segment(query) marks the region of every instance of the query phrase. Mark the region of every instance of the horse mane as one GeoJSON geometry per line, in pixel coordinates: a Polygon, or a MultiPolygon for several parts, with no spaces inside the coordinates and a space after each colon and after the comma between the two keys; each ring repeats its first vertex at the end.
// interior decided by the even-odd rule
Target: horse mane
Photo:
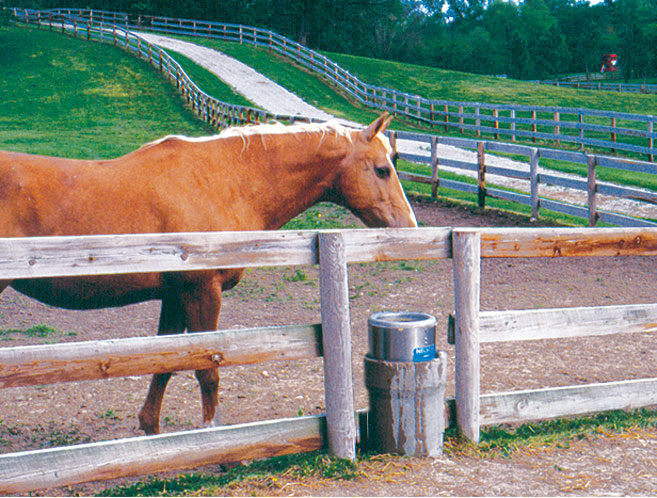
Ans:
{"type": "Polygon", "coordinates": [[[221,132],[217,137],[247,136],[271,134],[300,133],[315,133],[328,134],[330,133],[350,139],[350,129],[339,124],[336,120],[319,123],[302,123],[290,125],[284,125],[279,122],[274,122],[262,124],[252,124],[236,127],[229,127],[221,132]]]}
{"type": "Polygon", "coordinates": [[[265,137],[286,134],[313,134],[317,133],[321,135],[320,146],[326,136],[331,135],[344,138],[351,142],[352,138],[350,133],[351,129],[338,123],[337,121],[332,120],[327,122],[317,123],[302,123],[290,125],[284,125],[278,122],[267,123],[263,124],[251,124],[243,126],[238,126],[226,128],[216,135],[197,137],[189,137],[182,135],[169,135],[143,145],[139,150],[149,148],[167,142],[176,140],[193,143],[200,143],[212,141],[225,138],[238,137],[242,139],[243,143],[243,151],[247,148],[252,137],[260,137],[263,145],[266,150],[266,144],[265,137]]]}

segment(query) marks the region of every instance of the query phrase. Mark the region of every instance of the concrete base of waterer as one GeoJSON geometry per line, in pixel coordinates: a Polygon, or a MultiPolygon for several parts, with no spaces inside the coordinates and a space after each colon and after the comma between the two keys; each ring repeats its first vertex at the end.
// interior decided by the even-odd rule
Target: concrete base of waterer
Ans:
{"type": "Polygon", "coordinates": [[[365,384],[368,390],[370,399],[367,427],[367,448],[378,453],[392,453],[413,456],[439,456],[442,452],[445,423],[445,390],[447,370],[447,357],[445,352],[439,352],[432,361],[414,362],[387,361],[365,357],[365,384]]]}

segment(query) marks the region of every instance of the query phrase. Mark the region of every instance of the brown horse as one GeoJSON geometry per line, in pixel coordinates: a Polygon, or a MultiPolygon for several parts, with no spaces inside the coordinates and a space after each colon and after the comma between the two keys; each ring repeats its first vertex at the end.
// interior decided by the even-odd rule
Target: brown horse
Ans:
{"type": "MultiPolygon", "coordinates": [[[[384,114],[363,130],[353,130],[336,124],[260,125],[229,129],[217,136],[204,138],[167,137],[146,145],[123,157],[105,161],[83,161],[0,151],[0,237],[276,229],[317,202],[329,200],[348,207],[370,227],[417,227],[415,216],[405,196],[390,160],[391,148],[383,133],[391,120],[384,114]]],[[[242,270],[211,271],[121,275],[0,281],[0,291],[9,285],[20,292],[52,305],[75,310],[117,306],[153,299],[163,300],[158,334],[216,330],[223,291],[235,286],[243,274],[242,270]]],[[[140,426],[147,434],[159,433],[159,416],[165,388],[171,374],[155,374],[151,382],[145,403],[139,414],[140,426]]],[[[218,369],[196,371],[201,390],[204,424],[213,423],[217,407],[218,369]]]]}

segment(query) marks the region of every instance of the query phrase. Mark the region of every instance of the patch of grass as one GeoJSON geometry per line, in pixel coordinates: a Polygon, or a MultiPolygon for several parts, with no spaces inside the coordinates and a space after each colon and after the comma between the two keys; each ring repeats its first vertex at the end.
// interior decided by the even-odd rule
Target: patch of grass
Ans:
{"type": "Polygon", "coordinates": [[[29,432],[33,443],[33,444],[41,448],[55,448],[65,446],[69,446],[87,443],[91,441],[90,437],[84,433],[72,423],[69,428],[59,428],[53,422],[49,422],[46,426],[39,424],[29,432]]]}
{"type": "Polygon", "coordinates": [[[573,418],[564,418],[525,424],[516,427],[508,426],[491,426],[482,428],[480,445],[467,444],[457,436],[453,427],[448,430],[446,440],[446,447],[448,452],[465,452],[478,454],[482,457],[499,454],[506,456],[512,456],[519,448],[538,447],[568,447],[570,442],[588,437],[604,436],[610,433],[620,433],[657,427],[657,410],[643,409],[629,411],[617,410],[573,418]]]}
{"type": "Polygon", "coordinates": [[[152,479],[129,486],[115,488],[106,490],[97,496],[179,496],[188,495],[221,496],[226,494],[225,487],[235,483],[254,482],[260,487],[269,483],[274,484],[279,478],[275,476],[284,475],[286,479],[300,479],[314,477],[327,479],[346,480],[352,479],[358,475],[357,464],[348,460],[333,458],[321,453],[314,452],[310,453],[279,457],[254,462],[246,466],[236,466],[224,473],[216,475],[208,474],[189,474],[181,475],[173,479],[152,479]]]}
{"type": "MultiPolygon", "coordinates": [[[[280,489],[285,482],[295,482],[305,478],[330,479],[346,481],[358,478],[367,478],[366,468],[372,472],[383,471],[391,465],[395,466],[403,457],[388,455],[361,454],[355,462],[329,457],[322,453],[315,452],[274,458],[254,462],[246,466],[237,466],[222,474],[182,474],[173,479],[149,479],[129,486],[107,489],[100,496],[220,496],[231,495],[235,486],[241,493],[255,490],[280,489]]],[[[589,437],[599,437],[657,427],[657,410],[640,409],[632,411],[612,411],[583,417],[553,420],[522,425],[514,428],[509,426],[491,426],[482,429],[481,443],[477,445],[465,441],[457,433],[454,427],[448,428],[445,434],[444,452],[447,457],[463,455],[475,458],[489,458],[495,456],[512,457],[519,450],[540,447],[568,447],[570,442],[589,437]]]]}
{"type": "Polygon", "coordinates": [[[195,63],[184,55],[169,49],[165,50],[180,64],[191,79],[202,91],[219,100],[228,103],[250,107],[256,107],[255,105],[240,94],[236,92],[228,85],[215,75],[203,67],[195,63]]]}
{"type": "Polygon", "coordinates": [[[290,277],[286,272],[283,277],[285,281],[294,282],[303,282],[307,280],[308,279],[308,275],[304,271],[300,269],[296,269],[294,274],[290,277]]]}
{"type": "Polygon", "coordinates": [[[322,202],[310,208],[285,224],[282,228],[289,230],[318,229],[353,228],[363,227],[364,225],[350,211],[343,207],[327,202],[322,202]]]}
{"type": "Polygon", "coordinates": [[[49,338],[67,336],[76,336],[75,332],[66,333],[54,327],[43,324],[39,324],[25,329],[10,329],[0,330],[0,338],[5,339],[11,339],[12,335],[20,334],[28,337],[39,338],[49,338]]]}
{"type": "Polygon", "coordinates": [[[102,412],[98,414],[98,417],[103,420],[115,421],[120,420],[120,417],[115,413],[113,409],[112,410],[111,408],[106,410],[106,412],[102,413],[102,412]]]}

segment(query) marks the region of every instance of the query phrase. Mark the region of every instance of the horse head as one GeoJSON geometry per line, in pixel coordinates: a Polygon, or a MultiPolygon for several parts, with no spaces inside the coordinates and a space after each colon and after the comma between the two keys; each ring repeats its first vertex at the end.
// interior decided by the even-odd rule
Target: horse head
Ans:
{"type": "Polygon", "coordinates": [[[388,126],[392,118],[385,113],[364,129],[352,133],[353,147],[340,163],[335,187],[333,200],[350,209],[369,227],[417,227],[416,218],[403,190],[391,159],[392,151],[389,140],[383,133],[388,126]]]}

